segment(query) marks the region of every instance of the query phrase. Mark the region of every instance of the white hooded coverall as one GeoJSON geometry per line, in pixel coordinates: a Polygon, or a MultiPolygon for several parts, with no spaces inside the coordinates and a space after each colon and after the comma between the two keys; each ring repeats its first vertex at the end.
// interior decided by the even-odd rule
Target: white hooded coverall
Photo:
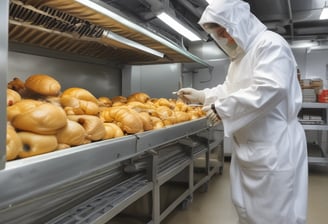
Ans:
{"type": "Polygon", "coordinates": [[[199,22],[202,27],[206,23],[216,23],[224,27],[229,34],[244,52],[231,62],[225,82],[217,87],[202,90],[205,94],[205,100],[204,107],[214,103],[217,112],[222,119],[225,135],[233,138],[233,148],[230,171],[232,200],[238,214],[240,224],[306,224],[307,206],[308,173],[306,142],[305,133],[297,118],[302,102],[301,90],[296,75],[296,62],[287,42],[279,35],[270,31],[251,13],[248,3],[238,0],[214,0],[205,10],[199,22]]]}

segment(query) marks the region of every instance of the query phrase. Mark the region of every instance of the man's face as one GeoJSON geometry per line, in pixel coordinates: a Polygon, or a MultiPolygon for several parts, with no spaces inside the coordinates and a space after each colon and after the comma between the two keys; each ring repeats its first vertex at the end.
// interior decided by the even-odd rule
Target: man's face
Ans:
{"type": "Polygon", "coordinates": [[[219,37],[224,38],[228,40],[228,44],[236,44],[234,40],[229,34],[224,27],[222,27],[219,25],[215,23],[207,23],[209,24],[204,24],[205,30],[210,34],[219,37]]]}
{"type": "Polygon", "coordinates": [[[235,41],[226,30],[225,28],[216,23],[207,23],[203,25],[205,31],[209,34],[210,34],[213,39],[219,46],[231,59],[235,59],[241,52],[241,49],[240,49],[235,41]]]}

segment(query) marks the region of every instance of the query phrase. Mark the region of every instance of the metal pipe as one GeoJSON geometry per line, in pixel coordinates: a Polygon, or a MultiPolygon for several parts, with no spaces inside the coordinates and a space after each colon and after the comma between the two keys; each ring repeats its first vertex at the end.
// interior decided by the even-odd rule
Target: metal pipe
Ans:
{"type": "Polygon", "coordinates": [[[200,17],[202,14],[202,10],[193,6],[189,1],[183,0],[178,0],[179,3],[184,6],[197,17],[200,17]]]}
{"type": "Polygon", "coordinates": [[[295,39],[294,38],[294,33],[293,18],[291,3],[291,0],[287,0],[288,7],[289,19],[290,26],[291,32],[290,30],[291,34],[291,40],[295,39]]]}

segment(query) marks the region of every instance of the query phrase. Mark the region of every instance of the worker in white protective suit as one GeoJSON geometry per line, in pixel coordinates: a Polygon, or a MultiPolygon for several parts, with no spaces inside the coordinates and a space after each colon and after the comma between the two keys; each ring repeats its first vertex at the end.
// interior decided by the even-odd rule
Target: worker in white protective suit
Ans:
{"type": "Polygon", "coordinates": [[[233,149],[230,170],[232,200],[238,214],[240,224],[306,224],[307,212],[308,169],[305,133],[297,118],[298,113],[301,107],[302,99],[301,89],[296,76],[297,67],[296,62],[287,42],[279,35],[268,30],[250,11],[249,4],[240,0],[214,0],[205,10],[199,23],[212,37],[231,59],[226,79],[224,83],[213,88],[198,90],[191,88],[183,88],[178,91],[178,95],[185,101],[192,103],[202,103],[208,118],[213,122],[222,121],[225,135],[233,138],[233,149]]]}

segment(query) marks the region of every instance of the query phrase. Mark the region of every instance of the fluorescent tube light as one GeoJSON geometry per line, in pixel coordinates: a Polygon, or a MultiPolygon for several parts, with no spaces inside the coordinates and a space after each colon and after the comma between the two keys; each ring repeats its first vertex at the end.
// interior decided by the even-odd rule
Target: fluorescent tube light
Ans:
{"type": "Polygon", "coordinates": [[[200,41],[201,39],[200,37],[188,29],[183,25],[167,14],[168,13],[163,12],[159,14],[158,13],[157,17],[177,32],[179,33],[191,41],[200,41]]]}
{"type": "Polygon", "coordinates": [[[171,41],[169,41],[166,39],[132,22],[108,9],[104,6],[100,5],[102,3],[96,3],[90,0],[76,0],[74,1],[96,11],[99,13],[104,15],[114,20],[118,21],[125,26],[129,28],[147,36],[169,48],[194,61],[198,63],[207,67],[211,66],[203,60],[183,49],[182,48],[171,41]]]}
{"type": "Polygon", "coordinates": [[[320,16],[320,20],[324,20],[328,19],[328,8],[326,7],[324,7],[322,11],[320,16]]]}
{"type": "Polygon", "coordinates": [[[104,35],[108,38],[119,42],[125,45],[135,48],[162,58],[164,57],[164,54],[160,52],[150,48],[137,42],[131,40],[117,34],[110,31],[105,30],[103,34],[104,35]]]}
{"type": "Polygon", "coordinates": [[[318,42],[314,41],[309,41],[303,40],[305,41],[292,41],[290,45],[292,49],[293,48],[309,48],[313,47],[318,46],[318,42]]]}

